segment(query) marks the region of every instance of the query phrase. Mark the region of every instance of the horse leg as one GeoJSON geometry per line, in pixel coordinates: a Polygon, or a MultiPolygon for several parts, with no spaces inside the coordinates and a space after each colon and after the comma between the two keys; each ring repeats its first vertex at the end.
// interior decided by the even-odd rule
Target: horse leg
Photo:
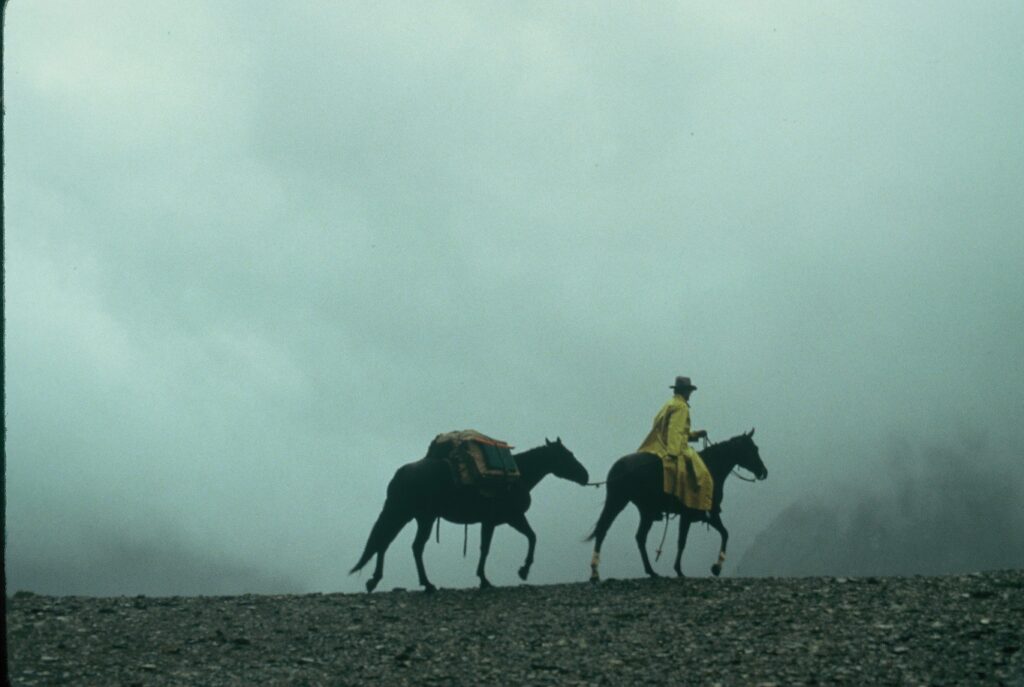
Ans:
{"type": "Polygon", "coordinates": [[[528,552],[523,566],[518,570],[518,574],[521,580],[526,580],[533,562],[536,540],[536,536],[524,514],[519,514],[509,520],[509,525],[526,537],[528,541],[528,552]]]}
{"type": "Polygon", "coordinates": [[[646,549],[646,540],[654,520],[653,516],[644,511],[640,511],[640,523],[635,537],[641,556],[645,572],[649,576],[653,578],[661,577],[653,569],[650,563],[646,549]]]}
{"type": "Polygon", "coordinates": [[[711,568],[711,572],[716,577],[720,575],[726,556],[726,549],[729,536],[728,532],[721,520],[720,513],[712,513],[709,521],[712,527],[719,532],[721,539],[720,551],[716,562],[711,568]]]}
{"type": "Polygon", "coordinates": [[[674,565],[674,569],[678,577],[684,576],[681,566],[681,559],[686,543],[689,529],[692,522],[684,512],[680,517],[679,529],[676,555],[674,565]]]}
{"type": "Polygon", "coordinates": [[[591,564],[591,574],[590,581],[596,583],[600,581],[599,570],[600,554],[603,541],[611,525],[615,519],[628,503],[628,499],[609,489],[603,508],[593,532],[588,539],[594,539],[595,543],[591,564]]]}
{"type": "Polygon", "coordinates": [[[430,593],[437,589],[427,578],[423,561],[423,552],[425,544],[429,537],[433,523],[436,518],[434,515],[429,517],[417,517],[417,522],[418,528],[413,542],[412,547],[420,584],[424,587],[426,592],[430,593]]]}
{"type": "Polygon", "coordinates": [[[485,576],[485,565],[493,535],[495,527],[494,523],[486,522],[481,523],[481,532],[480,555],[477,568],[476,573],[480,581],[480,588],[485,589],[493,586],[485,576]]]}

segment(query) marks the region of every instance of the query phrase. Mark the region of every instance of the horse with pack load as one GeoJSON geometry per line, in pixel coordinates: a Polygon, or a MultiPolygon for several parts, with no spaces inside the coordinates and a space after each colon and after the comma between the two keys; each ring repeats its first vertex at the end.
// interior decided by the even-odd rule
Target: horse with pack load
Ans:
{"type": "Polygon", "coordinates": [[[528,553],[517,574],[525,581],[533,564],[536,536],[525,516],[532,502],[530,492],[548,473],[584,486],[589,480],[588,472],[559,438],[532,449],[514,454],[510,445],[472,430],[440,434],[432,441],[424,458],[399,467],[388,485],[385,503],[371,531],[361,556],[349,574],[361,569],[376,555],[375,571],[366,582],[367,592],[372,591],[382,579],[384,556],[390,544],[407,523],[416,519],[417,530],[412,546],[419,582],[429,593],[436,588],[427,578],[422,554],[432,526],[440,518],[459,524],[481,523],[481,548],[476,573],[482,589],[492,586],[485,574],[485,565],[495,527],[506,523],[527,537],[528,553]]]}

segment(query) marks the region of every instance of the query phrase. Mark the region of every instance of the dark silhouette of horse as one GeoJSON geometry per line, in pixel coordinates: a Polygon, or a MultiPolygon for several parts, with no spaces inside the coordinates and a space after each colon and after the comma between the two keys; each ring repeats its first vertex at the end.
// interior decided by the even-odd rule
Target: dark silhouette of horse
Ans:
{"type": "Polygon", "coordinates": [[[686,508],[674,496],[663,493],[663,466],[660,457],[647,453],[635,453],[619,458],[608,472],[606,501],[593,531],[586,539],[595,541],[591,570],[591,582],[600,580],[598,570],[601,546],[611,524],[626,505],[632,501],[640,512],[640,522],[636,536],[645,572],[652,577],[659,577],[651,566],[646,549],[646,540],[653,521],[662,519],[664,513],[680,513],[678,545],[674,566],[677,575],[682,577],[681,559],[690,525],[697,521],[706,521],[720,533],[721,539],[719,558],[710,571],[716,576],[720,574],[728,540],[728,533],[720,518],[724,481],[736,466],[744,468],[761,480],[767,478],[767,470],[752,439],[753,430],[706,448],[699,452],[714,480],[712,511],[706,512],[686,508]]]}
{"type": "Polygon", "coordinates": [[[536,536],[525,516],[531,504],[530,491],[549,473],[582,485],[588,482],[588,472],[559,438],[554,442],[545,439],[545,445],[513,455],[521,475],[519,479],[509,485],[507,490],[491,496],[483,495],[477,487],[457,484],[447,459],[425,458],[399,467],[388,486],[385,504],[371,531],[363,552],[350,574],[362,569],[372,556],[377,555],[376,566],[372,576],[366,583],[367,592],[372,592],[382,577],[385,552],[396,536],[410,520],[417,519],[417,530],[412,547],[420,583],[428,593],[436,589],[427,578],[422,557],[423,550],[433,524],[438,517],[457,523],[481,523],[480,556],[476,572],[482,589],[492,586],[485,576],[484,568],[495,526],[507,523],[528,538],[528,550],[525,562],[518,572],[520,578],[525,580],[533,563],[536,536]]]}

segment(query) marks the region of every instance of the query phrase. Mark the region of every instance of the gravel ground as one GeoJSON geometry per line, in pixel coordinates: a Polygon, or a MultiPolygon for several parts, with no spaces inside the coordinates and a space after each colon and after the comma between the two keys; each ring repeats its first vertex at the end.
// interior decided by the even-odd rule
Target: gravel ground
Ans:
{"type": "Polygon", "coordinates": [[[8,645],[12,684],[153,685],[550,684],[826,685],[1024,685],[1024,570],[944,577],[635,580],[471,590],[442,590],[430,596],[418,591],[285,596],[82,598],[18,594],[8,601],[8,645]]]}

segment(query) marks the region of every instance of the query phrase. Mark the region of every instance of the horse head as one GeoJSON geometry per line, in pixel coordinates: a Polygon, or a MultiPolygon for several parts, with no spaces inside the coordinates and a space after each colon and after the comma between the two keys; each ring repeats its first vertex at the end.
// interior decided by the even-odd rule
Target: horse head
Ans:
{"type": "Polygon", "coordinates": [[[564,445],[559,437],[553,442],[545,438],[545,447],[548,461],[551,467],[551,474],[564,479],[583,485],[589,481],[589,474],[585,467],[579,462],[571,451],[564,445]]]}
{"type": "Polygon", "coordinates": [[[755,429],[753,428],[748,432],[736,437],[739,450],[737,453],[738,459],[736,465],[745,469],[750,472],[759,480],[763,480],[767,478],[767,470],[759,454],[759,450],[752,439],[755,429]]]}

